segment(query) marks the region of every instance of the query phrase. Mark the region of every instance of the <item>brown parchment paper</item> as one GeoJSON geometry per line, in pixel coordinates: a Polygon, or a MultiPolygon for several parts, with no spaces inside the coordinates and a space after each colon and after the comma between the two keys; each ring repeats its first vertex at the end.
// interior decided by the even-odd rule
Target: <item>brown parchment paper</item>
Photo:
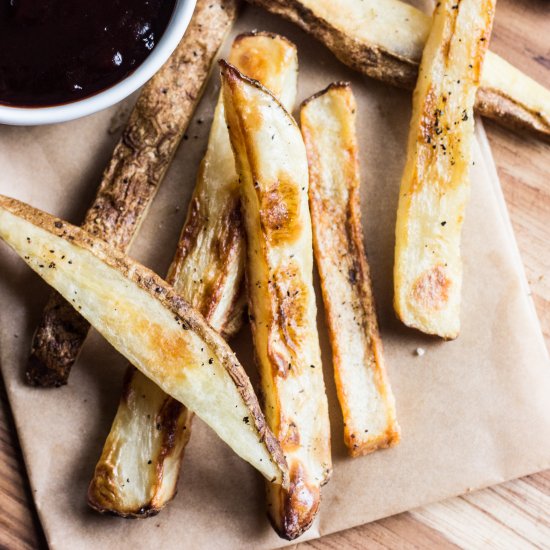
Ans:
{"type": "MultiPolygon", "coordinates": [[[[328,341],[319,300],[319,325],[332,425],[334,476],[323,492],[322,509],[314,526],[301,540],[317,537],[455,495],[550,467],[550,366],[483,130],[478,123],[471,201],[467,210],[463,242],[464,274],[462,333],[455,342],[441,342],[404,328],[394,317],[391,303],[395,213],[410,113],[410,95],[366,79],[344,68],[323,47],[292,26],[257,9],[246,8],[233,34],[255,28],[283,33],[300,47],[300,100],[335,80],[351,80],[359,105],[358,127],[362,162],[362,195],[365,232],[386,355],[403,435],[400,446],[362,458],[348,459],[342,441],[342,423],[332,379],[328,341]],[[427,350],[421,358],[413,353],[418,346],[427,350]]],[[[199,421],[195,420],[176,499],[157,517],[136,521],[101,516],[86,507],[86,489],[117,406],[125,361],[92,331],[66,388],[43,390],[24,386],[23,373],[32,334],[48,294],[47,286],[4,246],[0,244],[0,362],[31,483],[36,506],[50,546],[55,549],[218,548],[271,548],[283,545],[266,521],[262,479],[199,421]]],[[[78,223],[90,201],[131,101],[80,121],[40,128],[0,127],[0,191],[78,223]]],[[[215,74],[132,251],[132,255],[163,274],[170,262],[207,137],[220,82],[215,74]]],[[[248,329],[232,342],[249,372],[254,373],[248,329]]]]}

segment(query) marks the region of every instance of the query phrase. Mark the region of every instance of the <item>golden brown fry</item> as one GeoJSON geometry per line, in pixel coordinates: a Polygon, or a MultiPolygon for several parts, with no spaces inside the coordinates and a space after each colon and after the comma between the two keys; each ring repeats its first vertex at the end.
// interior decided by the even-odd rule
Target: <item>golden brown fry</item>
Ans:
{"type": "Polygon", "coordinates": [[[0,237],[35,271],[77,309],[109,343],[164,391],[187,406],[215,431],[236,453],[255,467],[271,482],[288,486],[288,471],[280,446],[268,427],[246,373],[223,338],[208,325],[204,318],[177,294],[172,287],[151,271],[101,240],[91,236],[83,230],[20,202],[0,195],[0,237]]]}
{"type": "Polygon", "coordinates": [[[386,372],[366,254],[364,249],[359,197],[360,187],[357,140],[355,130],[356,103],[349,83],[336,83],[306,101],[301,110],[301,126],[309,162],[309,193],[315,257],[320,276],[323,298],[332,348],[336,387],[344,422],[344,441],[353,457],[398,444],[399,434],[394,399],[386,372]]]}
{"type": "MultiPolygon", "coordinates": [[[[169,274],[168,280],[182,297],[203,314],[211,326],[227,338],[239,327],[245,302],[242,298],[245,246],[240,211],[240,193],[234,159],[225,122],[223,99],[220,95],[211,128],[207,151],[200,167],[187,218],[169,274]]],[[[185,407],[167,395],[138,371],[130,367],[117,413],[89,488],[88,501],[97,510],[124,516],[142,517],[156,513],[174,496],[184,451],[190,432],[192,415],[185,407]]],[[[244,72],[260,80],[291,109],[296,96],[297,64],[297,48],[281,36],[264,33],[251,33],[236,37],[230,55],[230,60],[244,72]]]]}
{"type": "Polygon", "coordinates": [[[241,183],[242,206],[247,238],[247,281],[251,321],[267,421],[280,443],[288,463],[290,475],[290,490],[268,487],[268,512],[275,528],[282,537],[292,540],[309,528],[318,510],[321,485],[326,482],[331,471],[330,430],[316,323],[316,308],[312,277],[312,247],[311,224],[307,199],[308,177],[306,152],[298,127],[292,118],[271,94],[257,82],[245,77],[229,64],[222,62],[222,82],[227,123],[241,183]]]}
{"type": "MultiPolygon", "coordinates": [[[[236,17],[238,0],[198,0],[196,9],[184,37],[178,47],[164,66],[143,88],[105,171],[94,202],[87,213],[82,227],[91,234],[122,250],[127,251],[163,178],[200,98],[217,51],[236,17]]],[[[55,292],[50,296],[34,338],[26,375],[29,384],[40,386],[59,386],[67,383],[70,372],[88,332],[89,324],[55,292]]]]}
{"type": "MultiPolygon", "coordinates": [[[[257,4],[292,21],[321,41],[345,64],[374,78],[408,89],[414,89],[423,49],[429,33],[432,18],[403,1],[394,0],[249,0],[252,4],[257,4]]],[[[505,126],[518,130],[529,131],[545,141],[550,141],[550,91],[492,52],[488,51],[475,104],[476,112],[505,126]]]]}
{"type": "Polygon", "coordinates": [[[462,273],[460,250],[461,232],[465,207],[469,194],[469,175],[474,129],[473,106],[494,16],[495,0],[446,0],[438,3],[431,32],[424,52],[413,100],[413,111],[409,136],[407,159],[401,184],[397,217],[394,275],[394,305],[398,316],[407,325],[444,338],[456,338],[459,332],[462,273]]]}

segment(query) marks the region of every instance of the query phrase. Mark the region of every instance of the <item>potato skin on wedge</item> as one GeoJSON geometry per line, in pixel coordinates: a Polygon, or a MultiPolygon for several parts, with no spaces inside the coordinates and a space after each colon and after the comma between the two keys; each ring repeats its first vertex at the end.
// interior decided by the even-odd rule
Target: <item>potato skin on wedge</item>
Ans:
{"type": "Polygon", "coordinates": [[[320,277],[322,292],[331,344],[336,387],[344,423],[344,440],[351,456],[359,456],[399,443],[400,433],[396,418],[395,402],[386,371],[366,253],[364,248],[359,197],[360,186],[357,139],[355,130],[356,104],[349,82],[333,84],[304,102],[300,114],[301,127],[309,162],[309,197],[313,229],[314,254],[320,277]]]}
{"type": "Polygon", "coordinates": [[[460,251],[461,234],[465,208],[469,195],[469,176],[474,135],[473,106],[493,21],[495,0],[463,0],[459,2],[444,0],[437,4],[431,32],[427,42],[413,99],[413,111],[410,128],[406,163],[401,183],[397,216],[394,273],[394,307],[399,318],[407,325],[421,331],[447,339],[454,339],[459,335],[462,276],[462,263],[460,251]]]}
{"type": "MultiPolygon", "coordinates": [[[[244,268],[245,242],[240,210],[240,193],[234,158],[225,121],[223,99],[220,94],[211,129],[207,150],[200,166],[186,221],[167,280],[181,296],[202,313],[211,326],[227,339],[240,327],[246,300],[244,293],[244,268]]],[[[185,447],[189,439],[193,414],[189,410],[165,393],[135,368],[129,366],[119,407],[89,488],[88,501],[94,509],[127,517],[145,517],[160,511],[175,494],[185,447]]],[[[291,109],[295,99],[298,63],[296,46],[283,37],[272,34],[255,32],[239,35],[234,41],[229,58],[240,70],[261,81],[291,109]]]]}
{"type": "MultiPolygon", "coordinates": [[[[430,30],[431,17],[407,3],[399,0],[249,0],[250,3],[258,5],[295,23],[323,43],[346,65],[369,76],[406,89],[414,89],[422,52],[430,30]]],[[[504,126],[520,131],[526,131],[545,141],[550,141],[550,91],[492,52],[487,52],[487,60],[481,76],[481,85],[478,91],[475,108],[478,114],[494,120],[504,126]]]]}
{"type": "Polygon", "coordinates": [[[176,293],[172,287],[151,271],[105,243],[76,227],[14,199],[0,196],[0,236],[25,262],[66,299],[121,353],[164,391],[190,408],[242,457],[254,466],[271,482],[288,486],[287,466],[279,444],[267,426],[249,379],[234,354],[221,336],[210,327],[201,315],[176,293]]]}
{"type": "Polygon", "coordinates": [[[267,421],[280,443],[289,467],[290,489],[267,487],[268,513],[277,532],[284,538],[294,539],[309,528],[317,512],[320,500],[320,489],[331,473],[330,430],[316,322],[316,308],[312,277],[312,236],[307,194],[308,176],[306,152],[298,127],[293,119],[273,96],[257,82],[245,77],[234,67],[222,61],[222,81],[226,118],[241,184],[242,207],[247,237],[247,281],[251,322],[267,421]]]}

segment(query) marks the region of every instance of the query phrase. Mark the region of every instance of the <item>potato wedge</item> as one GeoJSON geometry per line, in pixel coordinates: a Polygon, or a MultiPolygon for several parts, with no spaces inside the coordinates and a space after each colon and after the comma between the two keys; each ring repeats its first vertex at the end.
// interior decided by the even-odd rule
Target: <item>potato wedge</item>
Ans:
{"type": "Polygon", "coordinates": [[[290,489],[268,488],[268,512],[275,528],[283,538],[294,539],[311,525],[319,506],[321,485],[327,481],[331,471],[330,430],[316,322],[316,306],[312,278],[312,246],[311,223],[307,199],[308,177],[306,152],[298,127],[292,118],[272,95],[256,81],[248,79],[227,63],[222,62],[222,84],[226,117],[241,185],[243,216],[247,239],[247,281],[251,322],[267,421],[280,443],[289,466],[290,489]]]}
{"type": "Polygon", "coordinates": [[[272,483],[288,485],[288,475],[284,457],[276,439],[268,428],[249,380],[236,357],[222,337],[211,328],[200,314],[186,302],[160,277],[107,244],[76,227],[21,202],[0,195],[0,237],[35,271],[67,300],[121,353],[164,391],[187,406],[209,425],[239,455],[255,467],[272,483]]]}
{"type": "MultiPolygon", "coordinates": [[[[193,16],[182,40],[168,61],[143,88],[105,170],[96,196],[85,217],[82,229],[123,251],[127,251],[163,179],[201,96],[217,52],[237,16],[238,0],[198,0],[193,16]]],[[[52,292],[34,337],[26,375],[29,384],[37,386],[60,386],[67,383],[70,372],[88,333],[89,325],[59,294],[52,292]]]]}
{"type": "MultiPolygon", "coordinates": [[[[201,164],[186,221],[167,280],[182,297],[203,314],[212,327],[225,337],[229,337],[239,328],[245,304],[243,289],[245,244],[240,212],[240,193],[234,159],[225,122],[223,99],[220,94],[212,125],[206,154],[201,164]]],[[[120,404],[88,491],[88,502],[94,509],[123,516],[142,517],[157,513],[174,496],[185,447],[189,438],[192,415],[185,407],[165,393],[135,368],[129,367],[120,404]]],[[[250,33],[238,36],[232,45],[230,60],[245,73],[261,81],[291,110],[296,95],[298,62],[296,47],[282,36],[265,33],[250,33]]]]}
{"type": "Polygon", "coordinates": [[[474,126],[473,105],[494,16],[495,0],[446,0],[439,3],[434,15],[434,22],[424,53],[414,97],[406,163],[401,184],[397,217],[394,274],[394,304],[397,315],[408,326],[448,339],[457,338],[460,328],[460,310],[462,275],[460,251],[461,232],[465,207],[469,194],[469,175],[474,126]]]}
{"type": "Polygon", "coordinates": [[[300,115],[302,133],[306,147],[309,167],[309,199],[313,230],[314,254],[319,273],[332,351],[336,387],[344,423],[344,440],[351,456],[359,456],[399,443],[400,433],[396,417],[395,402],[386,371],[367,259],[363,243],[359,193],[360,186],[357,139],[355,129],[356,105],[350,84],[336,82],[304,102],[300,115]]]}
{"type": "MultiPolygon", "coordinates": [[[[407,3],[396,0],[249,0],[250,3],[257,4],[292,21],[322,42],[345,64],[374,78],[408,89],[414,89],[423,49],[431,27],[432,18],[407,3]]],[[[546,141],[550,141],[550,91],[492,52],[488,52],[475,105],[476,112],[512,129],[528,131],[546,141]]]]}

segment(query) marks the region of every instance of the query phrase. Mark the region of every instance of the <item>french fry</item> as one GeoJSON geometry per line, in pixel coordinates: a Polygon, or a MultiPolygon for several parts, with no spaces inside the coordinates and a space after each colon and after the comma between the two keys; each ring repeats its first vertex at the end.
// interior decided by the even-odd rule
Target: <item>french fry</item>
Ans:
{"type": "Polygon", "coordinates": [[[247,282],[251,322],[267,421],[280,443],[289,466],[290,490],[268,487],[268,513],[277,532],[284,538],[294,539],[310,527],[319,507],[321,485],[327,481],[331,471],[330,430],[316,323],[315,295],[312,282],[312,247],[311,224],[307,199],[308,179],[306,152],[298,127],[292,118],[272,95],[256,81],[250,80],[229,64],[222,62],[222,84],[226,118],[241,185],[243,216],[247,239],[247,282]]]}
{"type": "MultiPolygon", "coordinates": [[[[207,151],[200,167],[185,226],[167,279],[177,292],[205,317],[211,326],[227,338],[238,329],[245,304],[243,286],[245,245],[240,212],[240,194],[234,158],[225,121],[223,99],[220,95],[213,119],[207,151]]],[[[189,438],[192,415],[185,407],[167,395],[136,369],[129,367],[118,410],[88,491],[88,501],[94,509],[123,516],[143,517],[157,513],[174,496],[185,447],[189,438]]],[[[229,59],[245,73],[261,81],[291,109],[295,99],[298,63],[296,47],[283,37],[266,33],[251,33],[238,36],[233,44],[229,59]]]]}
{"type": "Polygon", "coordinates": [[[336,83],[305,101],[301,109],[301,126],[309,162],[309,198],[313,230],[314,254],[319,273],[332,351],[336,387],[344,422],[344,440],[352,457],[362,455],[399,443],[400,434],[396,416],[394,399],[385,368],[382,343],[379,333],[368,263],[363,243],[359,194],[360,187],[357,140],[355,131],[356,103],[349,83],[336,83]]]}
{"type": "MultiPolygon", "coordinates": [[[[290,20],[322,42],[345,64],[367,75],[399,87],[413,89],[415,85],[423,49],[431,27],[432,18],[410,5],[398,0],[248,0],[290,20]]],[[[550,91],[492,52],[487,53],[475,106],[476,112],[514,130],[527,131],[546,141],[550,141],[550,91]]]]}
{"type": "Polygon", "coordinates": [[[427,42],[414,95],[406,164],[402,178],[397,216],[394,274],[394,304],[397,315],[408,326],[448,339],[457,338],[460,328],[460,311],[462,276],[462,263],[460,253],[461,232],[465,208],[469,194],[469,175],[474,126],[473,106],[494,16],[495,0],[446,0],[438,3],[431,32],[427,42]]]}
{"type": "Polygon", "coordinates": [[[184,404],[210,426],[236,453],[255,467],[271,482],[288,486],[287,466],[278,442],[268,427],[246,373],[223,338],[209,326],[203,317],[186,302],[161,278],[103,241],[93,237],[81,229],[15,200],[0,195],[0,237],[35,271],[77,309],[105,339],[165,392],[184,404]]]}
{"type": "MultiPolygon", "coordinates": [[[[166,64],[143,88],[103,175],[96,197],[85,217],[83,229],[123,251],[127,251],[161,183],[200,98],[216,54],[237,15],[238,0],[198,0],[196,9],[184,37],[166,64]]],[[[37,386],[60,386],[66,384],[72,367],[88,333],[89,325],[70,305],[54,292],[50,297],[34,337],[26,375],[29,384],[37,386]]]]}

